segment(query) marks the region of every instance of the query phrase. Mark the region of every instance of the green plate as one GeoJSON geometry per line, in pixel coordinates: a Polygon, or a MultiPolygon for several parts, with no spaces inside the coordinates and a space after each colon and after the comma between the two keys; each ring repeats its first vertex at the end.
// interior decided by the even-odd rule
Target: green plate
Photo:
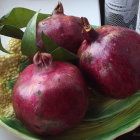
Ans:
{"type": "Polygon", "coordinates": [[[140,123],[140,92],[139,92],[134,95],[126,99],[120,100],[116,100],[109,98],[107,98],[96,93],[93,93],[90,103],[90,107],[83,121],[76,127],[60,135],[52,136],[47,136],[43,138],[39,137],[36,136],[28,131],[16,118],[12,117],[1,117],[0,120],[1,118],[0,124],[6,128],[8,130],[27,140],[110,140],[115,138],[123,134],[132,130],[137,127],[140,123]]]}

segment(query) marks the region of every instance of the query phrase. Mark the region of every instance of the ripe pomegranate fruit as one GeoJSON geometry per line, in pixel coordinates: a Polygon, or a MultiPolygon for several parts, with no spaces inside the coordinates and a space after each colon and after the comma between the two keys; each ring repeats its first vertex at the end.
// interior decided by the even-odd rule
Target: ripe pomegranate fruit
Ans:
{"type": "Polygon", "coordinates": [[[81,44],[83,40],[82,31],[82,25],[81,21],[79,17],[65,15],[63,11],[63,7],[61,2],[58,2],[58,4],[54,10],[51,17],[45,19],[39,22],[37,26],[37,46],[43,49],[44,47],[44,45],[41,36],[42,36],[42,32],[52,39],[62,47],[72,52],[76,53],[81,44]]]}
{"type": "Polygon", "coordinates": [[[84,26],[83,34],[85,38],[78,52],[78,54],[80,58],[80,65],[86,75],[91,83],[93,84],[95,88],[105,94],[114,98],[125,98],[133,94],[139,90],[140,88],[140,35],[136,33],[136,32],[129,29],[115,26],[103,26],[99,29],[95,30],[90,26],[87,19],[86,18],[82,18],[82,19],[84,26]]]}
{"type": "Polygon", "coordinates": [[[33,59],[34,64],[30,65],[23,70],[14,86],[13,93],[13,105],[15,113],[18,119],[31,131],[39,135],[46,135],[44,134],[53,135],[63,132],[63,131],[73,127],[80,122],[83,118],[87,109],[88,101],[88,90],[86,85],[81,74],[81,73],[77,67],[71,64],[63,62],[57,61],[53,62],[50,54],[44,53],[36,53],[33,59]]]}

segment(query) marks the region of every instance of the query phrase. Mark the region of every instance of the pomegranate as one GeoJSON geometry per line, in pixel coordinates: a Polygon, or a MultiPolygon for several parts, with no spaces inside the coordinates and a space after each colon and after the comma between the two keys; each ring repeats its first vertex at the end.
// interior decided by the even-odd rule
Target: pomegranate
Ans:
{"type": "Polygon", "coordinates": [[[124,98],[128,97],[136,92],[140,89],[140,35],[134,31],[130,30],[130,29],[114,26],[105,25],[95,31],[89,24],[87,19],[86,18],[82,18],[82,19],[84,26],[83,34],[85,38],[78,52],[78,54],[80,58],[80,65],[83,71],[95,88],[105,95],[110,96],[114,98],[124,98]]]}
{"type": "Polygon", "coordinates": [[[82,30],[82,25],[81,21],[79,17],[65,15],[63,11],[63,7],[61,2],[58,2],[58,4],[54,10],[51,17],[45,19],[39,22],[37,26],[37,46],[43,49],[44,47],[44,45],[41,36],[42,36],[42,32],[52,39],[62,47],[72,52],[76,53],[82,42],[83,41],[83,37],[81,32],[82,30]]]}
{"type": "Polygon", "coordinates": [[[44,134],[53,135],[63,132],[63,131],[73,127],[80,122],[83,118],[87,109],[88,101],[88,90],[86,85],[81,74],[81,73],[77,67],[71,64],[64,62],[57,61],[53,62],[50,54],[45,53],[41,53],[37,52],[33,59],[34,64],[30,65],[23,70],[14,86],[13,93],[13,105],[15,113],[17,117],[28,129],[36,134],[41,135],[46,135],[44,134]]]}

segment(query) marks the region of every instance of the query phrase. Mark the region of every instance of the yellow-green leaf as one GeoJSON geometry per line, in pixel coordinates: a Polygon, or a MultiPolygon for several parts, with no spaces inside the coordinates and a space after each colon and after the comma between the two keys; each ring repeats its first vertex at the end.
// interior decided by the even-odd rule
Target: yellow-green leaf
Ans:
{"type": "MultiPolygon", "coordinates": [[[[32,10],[26,8],[18,7],[16,8],[14,8],[9,12],[1,18],[0,19],[0,25],[9,25],[14,26],[18,28],[22,28],[27,26],[27,24],[29,21],[33,16],[36,12],[32,10]]],[[[40,13],[38,17],[38,21],[43,20],[45,18],[49,17],[50,15],[51,14],[46,14],[40,13]]]]}
{"type": "Polygon", "coordinates": [[[28,24],[26,29],[24,33],[21,45],[21,50],[23,54],[29,56],[33,56],[38,50],[36,43],[36,29],[37,19],[39,12],[37,12],[31,19],[28,24]]]}

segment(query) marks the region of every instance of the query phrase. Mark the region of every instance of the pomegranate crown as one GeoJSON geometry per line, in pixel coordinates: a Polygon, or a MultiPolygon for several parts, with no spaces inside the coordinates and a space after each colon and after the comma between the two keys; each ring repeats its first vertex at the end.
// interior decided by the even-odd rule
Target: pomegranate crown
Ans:
{"type": "Polygon", "coordinates": [[[62,3],[59,1],[58,2],[58,3],[54,10],[53,9],[52,15],[60,14],[64,14],[64,11],[62,3]]]}
{"type": "Polygon", "coordinates": [[[47,53],[42,53],[38,52],[34,55],[33,62],[37,67],[42,68],[46,68],[50,65],[52,64],[52,55],[47,53]]]}

